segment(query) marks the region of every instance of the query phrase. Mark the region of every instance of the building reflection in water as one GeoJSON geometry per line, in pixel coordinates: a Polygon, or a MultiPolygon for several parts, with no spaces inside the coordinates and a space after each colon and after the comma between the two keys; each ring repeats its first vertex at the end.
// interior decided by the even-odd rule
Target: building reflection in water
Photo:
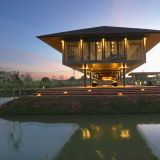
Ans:
{"type": "Polygon", "coordinates": [[[0,128],[1,126],[0,133],[0,160],[13,160],[37,160],[41,159],[46,160],[52,160],[56,158],[58,153],[59,153],[64,146],[70,139],[75,132],[79,129],[79,125],[72,123],[47,123],[31,122],[9,121],[1,119],[0,120],[0,128]]]}
{"type": "MultiPolygon", "coordinates": [[[[0,121],[1,128],[0,132],[0,136],[1,140],[0,147],[3,150],[0,150],[0,159],[6,160],[10,159],[23,160],[33,159],[64,160],[107,160],[154,160],[160,155],[160,143],[159,139],[160,131],[160,125],[153,126],[149,124],[151,118],[145,115],[144,119],[137,120],[137,115],[134,120],[134,118],[130,118],[130,114],[127,118],[122,116],[114,117],[101,117],[96,116],[95,119],[83,118],[77,119],[68,123],[65,119],[65,123],[55,123],[55,118],[53,123],[41,123],[31,122],[15,123],[12,127],[11,122],[6,124],[6,121],[0,121]],[[9,146],[4,138],[6,126],[10,126],[9,135],[11,138],[9,146]],[[14,145],[10,144],[18,144],[20,150],[16,151],[12,149],[14,145]],[[137,125],[139,121],[146,122],[147,125],[138,125],[138,132],[137,129],[137,125]],[[31,154],[24,156],[26,152],[31,154]],[[6,159],[1,156],[5,154],[6,159]],[[19,159],[15,157],[19,155],[19,159]]],[[[159,116],[157,121],[160,123],[159,116]]]]}
{"type": "Polygon", "coordinates": [[[21,123],[17,121],[13,121],[9,123],[8,124],[8,129],[7,134],[8,144],[9,144],[12,146],[10,147],[17,151],[20,151],[21,147],[23,143],[23,139],[22,128],[21,123]]]}

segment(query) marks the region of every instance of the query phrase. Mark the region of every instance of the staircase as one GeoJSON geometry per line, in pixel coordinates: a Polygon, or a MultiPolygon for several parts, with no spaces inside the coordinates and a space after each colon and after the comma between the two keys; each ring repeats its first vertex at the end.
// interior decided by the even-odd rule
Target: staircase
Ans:
{"type": "Polygon", "coordinates": [[[99,88],[91,88],[93,87],[87,88],[78,87],[72,88],[73,87],[61,88],[52,88],[40,90],[35,93],[33,93],[33,95],[38,96],[44,96],[57,95],[59,96],[64,95],[68,96],[67,95],[71,96],[74,95],[93,95],[120,95],[118,96],[127,95],[144,95],[151,94],[155,95],[160,94],[160,87],[154,86],[150,87],[117,87],[99,88]]]}

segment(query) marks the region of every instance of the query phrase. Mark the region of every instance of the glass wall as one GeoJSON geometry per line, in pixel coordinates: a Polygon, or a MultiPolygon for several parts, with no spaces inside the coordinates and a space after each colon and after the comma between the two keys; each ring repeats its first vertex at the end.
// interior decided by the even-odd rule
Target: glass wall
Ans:
{"type": "Polygon", "coordinates": [[[120,60],[124,60],[125,59],[124,55],[125,56],[124,52],[125,54],[125,48],[124,41],[118,41],[118,50],[119,58],[120,60]]]}
{"type": "Polygon", "coordinates": [[[96,42],[89,42],[90,44],[90,60],[93,61],[94,60],[95,62],[96,58],[96,42]]]}
{"type": "Polygon", "coordinates": [[[105,53],[105,60],[110,60],[114,61],[114,60],[116,61],[125,59],[124,58],[124,42],[123,40],[121,41],[105,41],[104,51],[105,53]]]}
{"type": "Polygon", "coordinates": [[[90,46],[89,48],[89,43],[85,42],[83,42],[83,59],[84,61],[88,61],[89,59],[89,50],[90,46]]]}
{"type": "Polygon", "coordinates": [[[83,59],[82,58],[80,47],[80,43],[78,42],[65,42],[65,61],[68,62],[79,62],[83,59]]]}
{"type": "Polygon", "coordinates": [[[127,40],[127,47],[126,45],[127,49],[126,51],[127,53],[127,60],[143,60],[144,59],[143,48],[143,40],[127,40]]]}
{"type": "Polygon", "coordinates": [[[118,50],[117,41],[112,41],[110,42],[111,52],[111,60],[118,60],[118,50]]]}
{"type": "Polygon", "coordinates": [[[102,42],[100,41],[96,42],[83,42],[83,53],[84,61],[88,61],[86,60],[91,61],[102,60],[102,42]]]}
{"type": "Polygon", "coordinates": [[[100,42],[96,42],[96,50],[97,56],[97,60],[102,60],[102,41],[98,41],[100,42]]]}
{"type": "Polygon", "coordinates": [[[105,55],[105,60],[109,60],[110,58],[111,49],[110,46],[110,42],[109,41],[105,41],[104,51],[105,55]]]}
{"type": "Polygon", "coordinates": [[[143,47],[143,40],[127,40],[126,43],[126,50],[125,47],[125,41],[123,40],[119,40],[115,41],[104,41],[104,47],[103,49],[102,42],[103,41],[90,42],[86,41],[80,42],[65,42],[65,58],[64,56],[65,62],[70,63],[91,62],[93,61],[98,63],[103,60],[107,61],[120,62],[121,60],[144,60],[143,47]]]}

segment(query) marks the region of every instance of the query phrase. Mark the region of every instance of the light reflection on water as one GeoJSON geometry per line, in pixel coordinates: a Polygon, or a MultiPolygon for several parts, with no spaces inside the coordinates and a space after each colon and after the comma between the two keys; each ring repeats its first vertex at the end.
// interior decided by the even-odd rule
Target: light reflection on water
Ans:
{"type": "Polygon", "coordinates": [[[2,98],[0,96],[0,105],[7,102],[11,100],[12,99],[8,97],[2,98]]]}
{"type": "Polygon", "coordinates": [[[10,160],[8,159],[17,160],[86,160],[154,160],[160,158],[160,122],[159,115],[118,115],[112,116],[77,116],[37,117],[13,117],[2,119],[0,119],[0,160],[10,160]],[[154,122],[156,124],[150,124],[150,122],[154,122]]]}

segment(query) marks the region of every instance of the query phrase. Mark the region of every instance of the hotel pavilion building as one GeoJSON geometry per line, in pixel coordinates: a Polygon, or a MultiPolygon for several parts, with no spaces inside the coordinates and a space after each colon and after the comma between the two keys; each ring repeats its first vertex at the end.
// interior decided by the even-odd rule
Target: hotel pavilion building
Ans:
{"type": "Polygon", "coordinates": [[[46,35],[38,36],[38,38],[57,50],[62,54],[62,63],[67,66],[76,70],[84,73],[84,86],[87,86],[86,80],[87,75],[91,76],[90,77],[90,83],[92,82],[92,78],[96,78],[98,80],[102,81],[108,79],[117,79],[125,87],[125,75],[129,72],[146,62],[146,53],[159,43],[160,39],[160,31],[158,30],[132,28],[116,27],[102,26],[100,27],[89,28],[83,29],[63,32],[51,34],[46,35]]]}

